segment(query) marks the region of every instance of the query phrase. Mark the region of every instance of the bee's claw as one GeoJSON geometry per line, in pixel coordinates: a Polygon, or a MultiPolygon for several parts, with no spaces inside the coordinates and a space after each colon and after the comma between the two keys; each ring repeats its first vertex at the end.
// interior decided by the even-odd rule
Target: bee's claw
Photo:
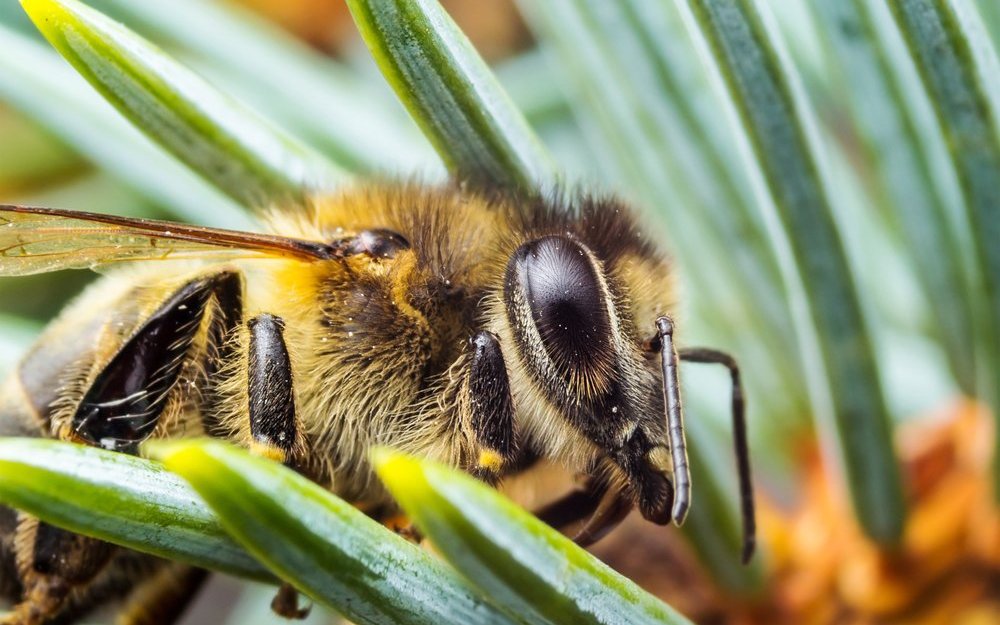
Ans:
{"type": "Polygon", "coordinates": [[[416,544],[420,543],[423,537],[413,524],[409,517],[403,514],[399,514],[386,518],[381,521],[382,525],[391,531],[411,542],[416,544]]]}
{"type": "Polygon", "coordinates": [[[311,611],[312,607],[311,603],[303,608],[298,607],[299,599],[299,593],[294,587],[287,583],[283,583],[279,588],[271,603],[271,609],[280,616],[290,619],[301,620],[307,618],[311,611]]]}

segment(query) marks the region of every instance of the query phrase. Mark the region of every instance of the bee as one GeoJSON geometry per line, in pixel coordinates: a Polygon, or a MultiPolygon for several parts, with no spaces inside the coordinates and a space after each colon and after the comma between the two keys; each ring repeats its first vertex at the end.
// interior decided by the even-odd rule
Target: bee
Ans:
{"type": "MultiPolygon", "coordinates": [[[[373,444],[387,446],[461,468],[492,485],[530,470],[538,460],[550,460],[586,477],[579,487],[537,512],[556,528],[582,527],[574,536],[583,545],[599,539],[634,509],[654,524],[683,523],[691,492],[678,379],[678,360],[722,364],[731,372],[734,431],[744,527],[743,560],[754,550],[754,515],[739,369],[730,355],[712,349],[674,347],[674,289],[672,264],[656,240],[644,234],[628,207],[615,198],[420,185],[406,182],[371,183],[262,215],[267,235],[44,208],[0,206],[0,275],[20,275],[64,269],[112,266],[51,324],[6,382],[0,395],[0,435],[52,437],[132,454],[149,438],[200,436],[222,437],[292,467],[383,521],[400,512],[374,475],[366,453],[373,444]]],[[[4,622],[31,625],[72,618],[110,597],[129,597],[121,623],[170,622],[205,577],[201,570],[159,560],[54,527],[5,508],[0,516],[0,587],[18,603],[4,622]]],[[[275,609],[294,615],[294,594],[281,591],[275,609]]]]}

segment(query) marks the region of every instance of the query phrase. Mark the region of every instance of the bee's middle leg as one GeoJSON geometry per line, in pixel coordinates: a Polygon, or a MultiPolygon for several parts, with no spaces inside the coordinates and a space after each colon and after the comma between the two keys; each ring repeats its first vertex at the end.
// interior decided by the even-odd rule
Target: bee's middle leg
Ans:
{"type": "Polygon", "coordinates": [[[248,358],[248,413],[250,437],[250,448],[253,453],[294,467],[299,430],[295,408],[293,380],[290,360],[284,337],[284,323],[281,318],[270,314],[261,314],[248,320],[247,325],[250,335],[248,358]]]}
{"type": "MultiPolygon", "coordinates": [[[[262,314],[250,319],[247,324],[250,337],[248,359],[248,413],[251,442],[250,448],[253,453],[281,462],[293,468],[300,468],[296,456],[299,428],[295,411],[294,392],[291,364],[284,338],[284,323],[281,318],[270,314],[262,314]]],[[[283,617],[302,619],[309,615],[309,608],[298,608],[298,594],[292,586],[286,583],[280,587],[271,605],[273,611],[283,617]]]]}

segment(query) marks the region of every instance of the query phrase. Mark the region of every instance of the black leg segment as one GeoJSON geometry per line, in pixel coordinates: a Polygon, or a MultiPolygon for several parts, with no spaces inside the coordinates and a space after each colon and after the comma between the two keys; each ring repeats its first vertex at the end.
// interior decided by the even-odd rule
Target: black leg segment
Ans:
{"type": "Polygon", "coordinates": [[[187,283],[166,301],[119,350],[94,380],[79,404],[71,423],[72,433],[87,443],[121,451],[134,452],[138,444],[151,434],[166,403],[169,393],[176,383],[190,346],[197,332],[214,285],[214,277],[203,277],[187,283]]]}
{"type": "Polygon", "coordinates": [[[611,492],[606,483],[595,478],[590,478],[584,487],[577,489],[550,503],[535,512],[536,516],[550,526],[562,531],[586,519],[586,523],[573,537],[574,542],[585,547],[595,543],[618,525],[633,508],[632,500],[627,494],[617,491],[611,492]]]}
{"type": "MultiPolygon", "coordinates": [[[[251,438],[251,451],[258,455],[296,467],[295,451],[298,432],[295,407],[293,379],[290,358],[284,338],[284,321],[279,317],[269,314],[262,314],[250,319],[247,324],[250,336],[248,363],[248,402],[251,438]]],[[[292,586],[286,583],[281,586],[271,605],[273,611],[287,618],[303,619],[309,614],[309,608],[298,609],[298,594],[292,586]]]]}
{"type": "Polygon", "coordinates": [[[15,538],[17,574],[22,587],[21,600],[0,622],[34,625],[45,623],[65,612],[72,602],[74,595],[86,594],[87,588],[112,558],[117,548],[98,539],[82,536],[48,524],[22,513],[15,538]]]}
{"type": "Polygon", "coordinates": [[[236,271],[225,271],[189,281],[162,304],[122,346],[94,380],[78,406],[71,423],[71,434],[87,443],[133,454],[138,444],[152,433],[169,395],[177,381],[191,345],[200,326],[211,296],[215,296],[219,304],[219,316],[213,320],[209,330],[210,351],[216,345],[224,345],[223,341],[242,314],[242,278],[236,271]]]}
{"type": "Polygon", "coordinates": [[[283,334],[284,324],[280,318],[269,314],[262,314],[249,320],[248,325],[250,336],[248,371],[250,429],[255,453],[289,464],[296,443],[297,429],[291,365],[283,334]]]}
{"type": "Polygon", "coordinates": [[[478,454],[472,468],[474,474],[487,481],[495,481],[503,469],[515,460],[517,445],[514,429],[514,409],[506,367],[497,337],[490,332],[480,331],[471,338],[472,358],[468,373],[466,390],[470,424],[477,447],[478,454]]]}
{"type": "Polygon", "coordinates": [[[679,356],[682,361],[723,365],[729,370],[732,381],[732,394],[731,403],[734,444],[739,480],[741,511],[743,527],[743,548],[742,559],[745,564],[749,561],[755,549],[755,514],[745,414],[745,403],[739,368],[734,358],[725,352],[707,348],[686,348],[679,351],[679,356]]]}

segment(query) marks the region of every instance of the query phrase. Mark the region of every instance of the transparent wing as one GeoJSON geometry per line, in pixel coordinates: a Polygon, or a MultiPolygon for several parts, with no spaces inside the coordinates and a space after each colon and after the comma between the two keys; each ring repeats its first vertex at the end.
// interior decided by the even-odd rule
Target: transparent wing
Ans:
{"type": "Polygon", "coordinates": [[[331,246],[321,243],[277,236],[202,227],[164,221],[140,219],[54,209],[0,205],[0,276],[25,275],[72,268],[94,268],[100,265],[134,260],[215,259],[258,257],[288,257],[309,261],[333,258],[336,254],[331,246]]]}

